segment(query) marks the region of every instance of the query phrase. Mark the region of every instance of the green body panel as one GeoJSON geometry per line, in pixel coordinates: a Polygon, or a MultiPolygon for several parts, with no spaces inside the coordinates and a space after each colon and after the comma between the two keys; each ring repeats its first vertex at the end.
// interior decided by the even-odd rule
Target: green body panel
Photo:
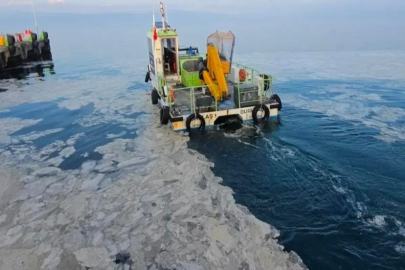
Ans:
{"type": "Polygon", "coordinates": [[[181,75],[181,80],[183,84],[187,87],[198,87],[202,85],[202,83],[199,77],[199,71],[194,71],[190,72],[185,70],[183,65],[189,61],[197,61],[199,57],[201,56],[197,55],[195,56],[183,56],[179,58],[180,63],[181,75]]]}
{"type": "Polygon", "coordinates": [[[160,74],[159,73],[157,77],[158,79],[158,88],[157,90],[160,96],[164,96],[163,93],[163,88],[167,83],[165,78],[160,74]]]}
{"type": "MultiPolygon", "coordinates": [[[[164,30],[162,31],[157,31],[157,36],[160,37],[169,37],[178,36],[177,32],[176,32],[172,30],[164,30]]],[[[153,37],[153,32],[155,31],[151,30],[149,32],[153,37]]]]}
{"type": "Polygon", "coordinates": [[[175,31],[171,30],[167,30],[165,31],[157,31],[158,38],[159,37],[164,37],[177,36],[177,33],[175,31]]]}
{"type": "Polygon", "coordinates": [[[40,40],[45,40],[44,33],[45,32],[41,32],[39,39],[40,40]]]}

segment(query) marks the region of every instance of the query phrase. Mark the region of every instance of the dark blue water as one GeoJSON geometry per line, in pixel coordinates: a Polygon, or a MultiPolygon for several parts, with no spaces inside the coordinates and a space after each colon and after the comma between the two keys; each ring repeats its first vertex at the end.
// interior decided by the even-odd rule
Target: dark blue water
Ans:
{"type": "MultiPolygon", "coordinates": [[[[310,269],[355,270],[385,269],[398,270],[405,268],[405,52],[338,52],[254,53],[248,49],[241,51],[236,42],[236,59],[243,64],[251,65],[262,71],[276,75],[275,88],[284,103],[280,116],[277,120],[262,126],[226,124],[213,131],[191,137],[190,147],[199,151],[215,164],[214,173],[224,179],[223,184],[231,187],[235,192],[235,201],[248,207],[255,216],[275,226],[281,232],[280,241],[288,249],[298,253],[310,269]]],[[[152,114],[137,110],[136,100],[148,87],[143,81],[148,61],[145,34],[150,24],[149,17],[136,18],[132,15],[93,16],[63,15],[56,19],[49,15],[41,15],[41,22],[50,34],[53,56],[53,63],[37,63],[2,73],[0,84],[0,120],[9,118],[38,120],[38,123],[16,130],[13,137],[54,129],[59,131],[34,139],[32,144],[40,150],[57,141],[65,141],[78,134],[83,134],[73,145],[76,151],[58,166],[66,170],[79,168],[85,160],[99,160],[103,156],[94,149],[116,140],[108,134],[122,134],[119,138],[134,138],[142,125],[135,120],[152,114]],[[126,101],[124,112],[114,109],[114,104],[126,101]],[[67,101],[76,102],[74,107],[68,109],[61,105],[67,101]]],[[[182,45],[204,45],[206,37],[196,32],[194,26],[179,31],[182,45]]],[[[197,23],[207,34],[217,29],[197,23]]],[[[250,40],[245,40],[243,48],[250,48],[250,40]]],[[[49,160],[59,154],[59,150],[49,155],[49,160]]]]}
{"type": "MultiPolygon", "coordinates": [[[[296,251],[310,269],[405,269],[405,258],[402,248],[405,241],[405,141],[396,139],[398,134],[392,133],[381,136],[381,130],[359,123],[374,118],[373,111],[380,106],[405,109],[404,89],[392,88],[381,89],[386,82],[305,80],[280,83],[276,86],[279,92],[289,94],[300,90],[307,100],[326,101],[334,100],[337,93],[321,91],[326,86],[330,89],[339,88],[343,85],[350,90],[375,87],[366,93],[382,96],[381,100],[371,101],[360,101],[349,116],[335,115],[334,110],[339,112],[338,104],[331,103],[330,114],[309,111],[288,103],[284,107],[278,120],[261,127],[243,126],[236,130],[234,125],[222,126],[220,130],[192,137],[189,146],[206,155],[215,164],[214,173],[224,179],[224,184],[233,188],[237,202],[246,206],[260,219],[274,225],[281,231],[280,241],[287,249],[296,251]],[[360,109],[368,112],[358,117],[360,109]]],[[[402,114],[388,129],[403,128],[405,115],[402,114]]],[[[317,111],[324,111],[314,103],[305,107],[317,111]]],[[[340,103],[352,103],[349,98],[340,103]]],[[[290,101],[300,102],[295,98],[290,101]]]]}

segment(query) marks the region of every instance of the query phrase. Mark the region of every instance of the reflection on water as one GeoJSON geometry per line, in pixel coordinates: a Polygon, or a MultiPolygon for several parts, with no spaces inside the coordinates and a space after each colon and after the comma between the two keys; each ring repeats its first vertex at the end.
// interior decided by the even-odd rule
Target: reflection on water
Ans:
{"type": "Polygon", "coordinates": [[[49,75],[53,75],[57,73],[55,73],[54,63],[52,61],[48,61],[46,62],[36,63],[38,64],[33,63],[13,68],[11,68],[0,71],[0,79],[14,79],[21,80],[31,76],[32,75],[36,78],[40,79],[49,75]]]}

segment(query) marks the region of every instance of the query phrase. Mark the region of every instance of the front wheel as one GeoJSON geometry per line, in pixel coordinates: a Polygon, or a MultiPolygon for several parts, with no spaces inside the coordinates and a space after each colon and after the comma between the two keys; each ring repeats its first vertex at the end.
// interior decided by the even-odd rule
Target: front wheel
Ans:
{"type": "Polygon", "coordinates": [[[266,105],[262,104],[257,104],[254,108],[252,112],[252,117],[254,122],[257,123],[264,122],[268,121],[270,115],[270,111],[268,107],[266,105]]]}
{"type": "Polygon", "coordinates": [[[151,98],[153,106],[154,105],[158,104],[159,95],[156,89],[153,89],[151,93],[151,98]]]}

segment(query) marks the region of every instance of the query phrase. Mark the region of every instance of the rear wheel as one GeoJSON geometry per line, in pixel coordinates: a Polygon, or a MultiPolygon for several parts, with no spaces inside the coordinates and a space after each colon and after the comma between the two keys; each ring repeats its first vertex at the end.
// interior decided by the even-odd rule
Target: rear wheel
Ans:
{"type": "Polygon", "coordinates": [[[252,112],[252,117],[255,123],[266,122],[269,118],[270,114],[270,110],[269,109],[266,105],[262,104],[259,104],[255,106],[252,112]]]}
{"type": "Polygon", "coordinates": [[[160,123],[163,125],[167,125],[170,119],[170,111],[169,107],[163,107],[160,111],[160,123]]]}
{"type": "Polygon", "coordinates": [[[151,93],[151,98],[153,106],[154,105],[158,104],[158,101],[159,97],[158,93],[156,89],[153,89],[151,93]]]}

